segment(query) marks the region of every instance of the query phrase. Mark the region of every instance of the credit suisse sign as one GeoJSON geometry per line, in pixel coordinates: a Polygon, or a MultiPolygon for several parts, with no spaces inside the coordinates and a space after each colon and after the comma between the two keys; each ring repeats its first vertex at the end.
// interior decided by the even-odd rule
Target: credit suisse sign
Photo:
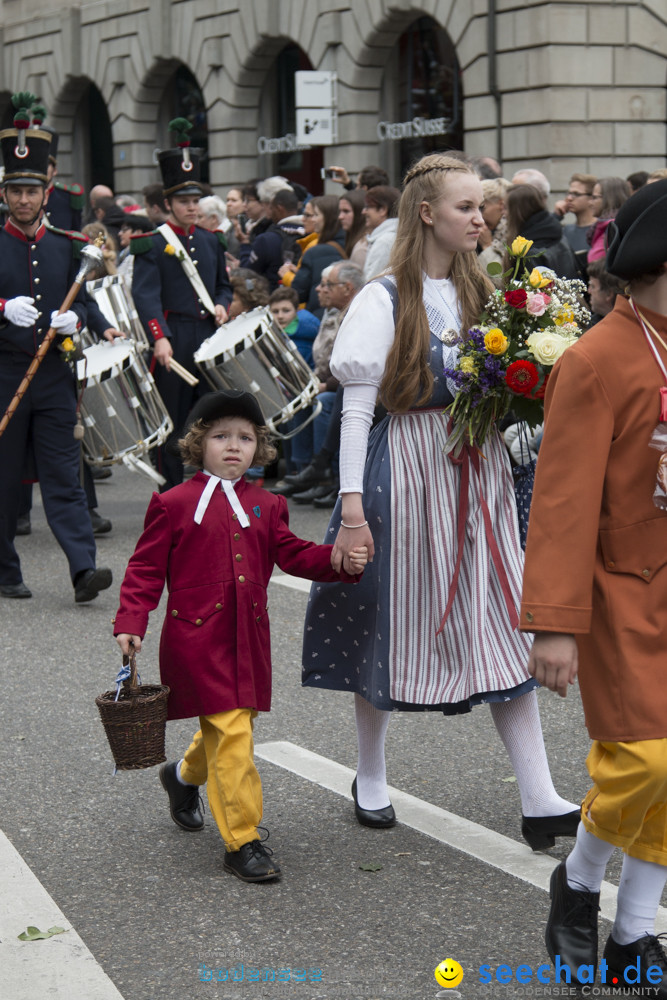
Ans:
{"type": "Polygon", "coordinates": [[[378,140],[398,141],[406,138],[421,137],[446,134],[450,124],[450,120],[444,117],[431,119],[416,117],[408,121],[396,123],[379,121],[376,128],[378,140]]]}

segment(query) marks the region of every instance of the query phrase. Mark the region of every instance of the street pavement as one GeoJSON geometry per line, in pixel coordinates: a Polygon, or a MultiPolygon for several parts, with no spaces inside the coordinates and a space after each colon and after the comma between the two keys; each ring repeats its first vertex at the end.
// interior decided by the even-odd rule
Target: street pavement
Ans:
{"type": "MultiPolygon", "coordinates": [[[[507,758],[484,706],[465,717],[447,718],[434,714],[393,715],[387,739],[388,773],[400,822],[391,830],[370,830],[356,824],[349,791],[356,758],[352,696],[300,687],[300,646],[307,593],[285,580],[270,585],[274,675],[273,708],[258,718],[254,737],[264,792],[264,821],[284,875],[279,882],[248,886],[222,871],[223,846],[208,813],[204,832],[189,835],[172,824],[156,769],[114,775],[110,753],[93,699],[112,686],[120,661],[111,626],[124,569],[139,534],[152,483],[118,468],[111,479],[98,484],[99,511],[113,521],[113,533],[98,539],[98,564],[112,566],[115,585],[88,606],[75,606],[63,555],[46,525],[36,489],[32,535],[17,540],[32,601],[1,601],[0,762],[3,778],[0,860],[0,1000],[176,1000],[297,998],[301,1000],[432,1000],[435,996],[499,997],[566,995],[565,988],[538,984],[535,970],[547,960],[543,940],[549,872],[568,852],[567,840],[545,854],[533,854],[521,840],[519,795],[507,758]],[[456,989],[441,990],[432,972],[445,957],[461,963],[464,978],[456,989]],[[17,942],[28,923],[47,930],[59,916],[66,931],[47,940],[17,942]],[[532,981],[500,983],[494,978],[500,965],[530,967],[532,981]],[[492,985],[481,982],[489,965],[492,985]]],[[[539,697],[548,752],[557,789],[578,802],[588,786],[585,764],[588,743],[576,687],[565,701],[542,690],[539,697]]],[[[328,513],[290,503],[292,529],[305,537],[322,540],[328,513]]],[[[160,611],[154,613],[139,664],[144,682],[157,681],[160,611]]],[[[196,725],[187,719],[167,726],[167,759],[182,756],[196,725]]],[[[613,913],[613,888],[608,889],[603,914],[613,913]]],[[[619,865],[615,858],[607,878],[617,885],[619,865]]],[[[610,924],[601,920],[601,938],[604,942],[610,924]]]]}

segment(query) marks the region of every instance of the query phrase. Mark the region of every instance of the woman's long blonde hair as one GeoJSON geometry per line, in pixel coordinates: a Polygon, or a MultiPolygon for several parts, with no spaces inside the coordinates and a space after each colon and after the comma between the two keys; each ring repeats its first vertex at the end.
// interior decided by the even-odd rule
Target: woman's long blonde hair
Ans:
{"type": "MultiPolygon", "coordinates": [[[[396,280],[398,299],[394,342],[388,356],[380,391],[383,404],[391,411],[400,412],[427,402],[432,393],[433,376],[427,362],[429,350],[429,327],[423,301],[422,263],[425,225],[420,216],[419,206],[424,200],[432,205],[444,194],[444,181],[452,174],[476,174],[466,163],[452,156],[436,153],[423,157],[406,174],[399,209],[397,234],[390,260],[390,270],[396,280]]],[[[480,314],[493,286],[479,267],[475,251],[454,253],[450,275],[456,286],[464,331],[478,322],[480,314]]]]}

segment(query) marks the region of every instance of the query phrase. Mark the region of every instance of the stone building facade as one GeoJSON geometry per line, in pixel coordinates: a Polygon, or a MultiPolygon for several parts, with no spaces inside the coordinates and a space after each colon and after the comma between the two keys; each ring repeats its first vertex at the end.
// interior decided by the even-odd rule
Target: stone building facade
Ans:
{"type": "Polygon", "coordinates": [[[109,182],[117,193],[135,193],[157,177],[155,151],[170,144],[165,125],[175,113],[187,113],[195,123],[195,137],[206,145],[209,180],[216,189],[279,170],[314,187],[322,166],[341,163],[351,170],[372,162],[387,166],[396,182],[409,159],[429,149],[462,146],[468,154],[498,157],[507,177],[520,165],[537,166],[550,177],[555,192],[563,191],[573,170],[616,176],[666,165],[667,6],[664,0],[427,0],[103,0],[74,4],[61,0],[1,0],[0,119],[5,126],[12,117],[8,98],[14,89],[33,89],[49,107],[49,123],[60,131],[59,167],[61,175],[90,183],[109,182]],[[335,146],[296,150],[293,138],[293,69],[335,70],[338,81],[338,140],[335,146]]]}

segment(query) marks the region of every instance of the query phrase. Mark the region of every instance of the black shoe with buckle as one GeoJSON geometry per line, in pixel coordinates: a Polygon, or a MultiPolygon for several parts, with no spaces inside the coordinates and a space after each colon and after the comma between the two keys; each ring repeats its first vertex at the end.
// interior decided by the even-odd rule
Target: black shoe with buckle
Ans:
{"type": "Polygon", "coordinates": [[[553,871],[550,883],[551,907],[545,934],[546,949],[553,963],[558,956],[561,968],[567,966],[571,971],[573,984],[578,982],[576,971],[581,965],[597,967],[598,947],[598,918],[600,894],[585,889],[575,890],[568,885],[565,861],[561,862],[553,871]]]}
{"type": "Polygon", "coordinates": [[[202,829],[204,825],[203,810],[199,786],[181,783],[178,778],[176,772],[179,762],[173,762],[161,766],[159,774],[160,780],[169,797],[171,819],[181,828],[189,832],[196,832],[202,829]]]}
{"type": "Polygon", "coordinates": [[[226,871],[246,882],[258,882],[278,878],[281,872],[280,867],[273,857],[273,852],[259,838],[245,844],[237,851],[226,851],[223,866],[226,871]]]}
{"type": "Polygon", "coordinates": [[[111,586],[112,580],[112,573],[109,568],[101,567],[96,569],[90,569],[77,574],[74,586],[75,588],[75,603],[82,603],[88,602],[96,598],[100,591],[107,589],[111,586]]]}
{"type": "Polygon", "coordinates": [[[608,968],[606,979],[607,984],[612,983],[614,975],[619,979],[618,987],[626,985],[625,971],[629,966],[635,976],[639,959],[640,982],[632,981],[632,985],[648,987],[647,995],[662,1000],[667,1000],[667,957],[659,939],[667,935],[656,936],[648,934],[627,945],[619,945],[610,934],[605,946],[603,956],[607,962],[608,968]],[[654,976],[649,980],[646,974],[651,965],[662,971],[662,979],[656,983],[654,976]]]}

